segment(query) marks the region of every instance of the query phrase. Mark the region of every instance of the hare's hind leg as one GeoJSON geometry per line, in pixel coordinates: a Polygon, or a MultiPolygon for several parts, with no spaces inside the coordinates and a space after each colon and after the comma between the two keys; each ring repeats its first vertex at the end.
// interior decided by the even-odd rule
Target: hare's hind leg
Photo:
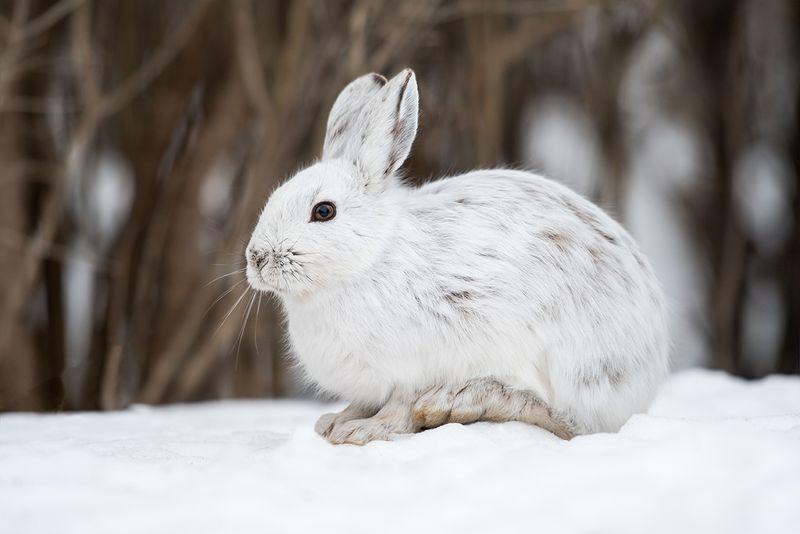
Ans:
{"type": "Polygon", "coordinates": [[[532,391],[511,388],[492,378],[472,379],[456,388],[441,387],[435,388],[422,395],[416,402],[412,411],[413,421],[420,427],[431,428],[448,423],[471,423],[479,421],[491,421],[495,422],[518,421],[535,425],[551,432],[560,438],[568,440],[575,436],[577,432],[575,426],[565,417],[555,412],[532,391]]]}

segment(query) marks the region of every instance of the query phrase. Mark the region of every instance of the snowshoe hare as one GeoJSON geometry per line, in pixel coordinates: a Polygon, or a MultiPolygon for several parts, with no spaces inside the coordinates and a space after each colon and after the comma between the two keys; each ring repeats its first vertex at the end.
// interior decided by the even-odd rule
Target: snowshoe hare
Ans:
{"type": "Polygon", "coordinates": [[[246,249],[247,279],[254,289],[276,293],[286,310],[291,347],[308,378],[321,389],[352,402],[342,413],[321,416],[315,430],[331,442],[361,444],[452,422],[521,421],[537,425],[566,440],[578,434],[618,430],[631,414],[646,409],[668,368],[668,343],[663,296],[653,271],[629,234],[596,206],[562,185],[531,173],[501,169],[476,171],[411,188],[396,175],[410,151],[418,125],[418,90],[414,72],[408,68],[390,80],[376,74],[363,75],[344,88],[331,109],[321,159],[280,186],[269,198],[246,249]]]}

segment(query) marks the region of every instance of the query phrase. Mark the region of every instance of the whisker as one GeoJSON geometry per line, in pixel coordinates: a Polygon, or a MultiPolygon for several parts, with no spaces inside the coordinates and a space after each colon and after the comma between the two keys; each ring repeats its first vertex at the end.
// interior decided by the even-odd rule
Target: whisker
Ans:
{"type": "Polygon", "coordinates": [[[212,338],[216,336],[216,335],[227,320],[233,312],[237,307],[249,290],[247,287],[242,293],[235,303],[231,308],[213,334],[212,338]]]}
{"type": "Polygon", "coordinates": [[[260,323],[259,322],[260,306],[263,295],[263,293],[259,292],[258,297],[258,301],[256,315],[256,325],[254,331],[254,344],[256,351],[258,357],[260,358],[260,353],[258,345],[257,337],[258,329],[260,323]]]}
{"type": "Polygon", "coordinates": [[[203,287],[206,287],[212,284],[217,281],[227,277],[230,276],[241,273],[246,271],[246,268],[242,268],[235,271],[224,274],[215,278],[204,285],[203,287]]]}
{"type": "Polygon", "coordinates": [[[217,297],[203,314],[203,319],[217,303],[242,283],[247,281],[244,279],[239,281],[232,286],[218,297],[217,297]]]}
{"type": "Polygon", "coordinates": [[[243,335],[247,325],[252,309],[253,303],[257,294],[253,291],[252,296],[246,310],[238,337],[237,350],[236,348],[235,363],[234,370],[238,370],[238,365],[239,353],[241,348],[241,344],[243,339],[243,335]]]}
{"type": "Polygon", "coordinates": [[[292,253],[294,254],[292,255],[299,256],[305,256],[320,257],[324,257],[324,254],[320,253],[311,252],[303,251],[297,251],[292,253]]]}
{"type": "Polygon", "coordinates": [[[216,263],[210,264],[208,265],[215,266],[231,267],[236,266],[246,266],[246,259],[242,258],[232,263],[216,263]]]}

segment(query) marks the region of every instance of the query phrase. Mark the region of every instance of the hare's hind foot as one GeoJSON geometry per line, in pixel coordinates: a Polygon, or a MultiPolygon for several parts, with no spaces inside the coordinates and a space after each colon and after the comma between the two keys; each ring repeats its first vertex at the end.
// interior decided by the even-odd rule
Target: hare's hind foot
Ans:
{"type": "Polygon", "coordinates": [[[471,423],[479,421],[490,421],[497,422],[518,421],[536,425],[567,441],[577,434],[576,426],[565,417],[555,412],[532,391],[511,388],[492,378],[472,379],[457,387],[436,387],[423,394],[415,403],[412,410],[412,417],[415,424],[424,428],[432,428],[448,423],[471,423]]]}

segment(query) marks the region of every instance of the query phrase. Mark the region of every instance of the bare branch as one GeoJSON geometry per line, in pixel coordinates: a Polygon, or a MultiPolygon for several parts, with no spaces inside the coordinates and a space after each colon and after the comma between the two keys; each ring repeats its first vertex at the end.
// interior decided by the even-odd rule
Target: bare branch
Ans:
{"type": "Polygon", "coordinates": [[[23,26],[29,14],[30,3],[29,0],[17,0],[14,5],[14,9],[11,20],[8,25],[8,29],[6,33],[6,44],[0,56],[0,112],[7,107],[5,100],[9,98],[9,92],[14,80],[17,69],[16,66],[22,54],[22,50],[24,43],[24,35],[23,26]]]}
{"type": "Polygon", "coordinates": [[[117,112],[149,86],[177,56],[189,39],[194,33],[202,20],[213,0],[197,0],[181,25],[174,31],[168,34],[155,53],[146,63],[103,98],[99,107],[100,116],[108,116],[117,112]]]}
{"type": "Polygon", "coordinates": [[[253,24],[252,0],[237,0],[234,10],[234,21],[237,38],[237,58],[240,72],[243,79],[248,98],[251,103],[259,114],[262,120],[268,121],[274,119],[275,113],[274,104],[263,77],[263,67],[258,48],[258,43],[253,24]]]}
{"type": "Polygon", "coordinates": [[[80,95],[84,109],[93,115],[97,113],[100,101],[100,89],[93,61],[91,26],[91,4],[84,3],[82,8],[78,10],[73,20],[73,26],[71,34],[72,41],[71,48],[73,59],[78,71],[78,81],[80,89],[80,95]]]}
{"type": "MultiPolygon", "coordinates": [[[[39,275],[42,259],[48,255],[59,224],[63,215],[70,181],[83,161],[93,139],[98,126],[98,118],[91,95],[81,94],[81,99],[86,105],[87,112],[81,117],[80,123],[67,151],[64,163],[51,185],[44,204],[38,224],[27,248],[21,256],[15,281],[9,286],[10,290],[0,308],[0,355],[9,349],[11,328],[24,305],[39,275]]],[[[77,64],[83,66],[83,76],[93,77],[91,70],[91,57],[87,57],[86,43],[92,42],[89,34],[90,26],[88,20],[77,17],[73,25],[73,34],[79,33],[85,35],[73,35],[71,50],[77,64]]],[[[87,2],[82,8],[88,13],[90,7],[87,2]]]]}
{"type": "Polygon", "coordinates": [[[86,0],[62,0],[52,6],[46,11],[31,21],[23,30],[25,38],[30,38],[45,32],[62,20],[77,10],[88,1],[86,0]]]}
{"type": "Polygon", "coordinates": [[[445,23],[471,16],[482,15],[510,15],[522,17],[532,17],[549,14],[578,12],[583,10],[591,3],[596,3],[596,0],[537,0],[520,2],[516,1],[496,1],[488,2],[481,0],[467,0],[461,2],[448,5],[437,12],[435,17],[436,23],[445,23]]]}

